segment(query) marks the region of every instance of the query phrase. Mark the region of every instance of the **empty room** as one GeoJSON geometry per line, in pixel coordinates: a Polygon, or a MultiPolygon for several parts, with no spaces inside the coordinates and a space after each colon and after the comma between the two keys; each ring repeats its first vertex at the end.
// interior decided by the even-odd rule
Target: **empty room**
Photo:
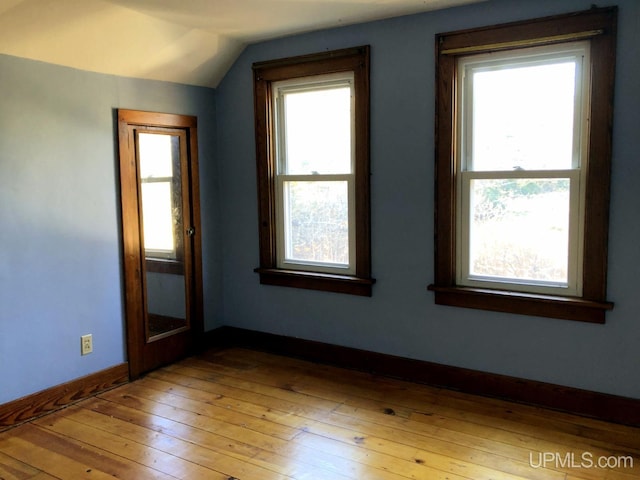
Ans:
{"type": "Polygon", "coordinates": [[[640,480],[640,220],[639,216],[640,2],[631,0],[411,0],[0,0],[0,480],[102,479],[327,480],[479,479],[640,480]]]}

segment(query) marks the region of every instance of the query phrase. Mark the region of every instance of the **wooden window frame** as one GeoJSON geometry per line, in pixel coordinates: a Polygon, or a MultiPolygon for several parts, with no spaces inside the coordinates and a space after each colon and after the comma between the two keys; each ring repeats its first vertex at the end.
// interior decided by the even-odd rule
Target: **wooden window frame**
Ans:
{"type": "Polygon", "coordinates": [[[438,34],[436,40],[435,206],[435,282],[427,288],[435,292],[435,300],[437,304],[597,323],[605,323],[605,312],[613,308],[613,303],[606,301],[607,249],[609,206],[617,7],[610,7],[481,28],[438,34]],[[586,177],[586,196],[584,216],[584,236],[582,260],[582,296],[560,296],[511,291],[507,289],[485,289],[456,285],[456,184],[457,94],[457,61],[462,56],[577,41],[589,40],[591,52],[591,97],[589,113],[588,154],[586,177]]]}
{"type": "Polygon", "coordinates": [[[371,275],[370,221],[369,115],[369,46],[357,47],[257,63],[253,64],[256,149],[259,219],[260,266],[254,270],[260,275],[261,284],[284,286],[366,296],[371,296],[374,280],[371,275]],[[355,231],[349,234],[355,234],[355,274],[347,275],[278,268],[277,247],[276,197],[275,184],[277,162],[275,148],[274,115],[272,97],[272,84],[279,81],[330,74],[340,72],[353,72],[355,92],[355,231]]]}

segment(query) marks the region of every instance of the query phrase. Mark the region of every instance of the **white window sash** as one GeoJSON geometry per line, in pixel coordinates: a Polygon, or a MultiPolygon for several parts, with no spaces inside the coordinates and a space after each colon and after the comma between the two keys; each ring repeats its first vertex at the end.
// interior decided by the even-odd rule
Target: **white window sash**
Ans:
{"type": "Polygon", "coordinates": [[[276,223],[278,267],[297,270],[310,270],[319,272],[355,275],[355,251],[356,247],[355,228],[355,174],[325,174],[323,175],[276,175],[275,181],[276,187],[276,223]],[[349,259],[347,264],[341,264],[325,262],[306,261],[288,258],[286,250],[286,226],[288,222],[285,205],[286,201],[286,183],[295,181],[306,182],[347,182],[348,207],[348,243],[349,259]]]}
{"type": "Polygon", "coordinates": [[[354,77],[353,72],[341,72],[334,74],[321,75],[276,82],[272,85],[273,104],[275,111],[275,143],[276,161],[275,187],[276,213],[276,251],[278,268],[345,275],[356,275],[356,252],[355,159],[355,110],[354,77]],[[342,88],[347,86],[351,89],[351,151],[350,172],[341,174],[322,174],[292,175],[286,174],[287,166],[286,149],[282,147],[286,142],[286,122],[284,104],[284,96],[289,93],[309,92],[337,88],[342,88]],[[294,181],[307,182],[347,182],[348,207],[348,264],[309,261],[287,258],[286,226],[287,222],[285,204],[285,183],[294,181]]]}
{"type": "Polygon", "coordinates": [[[582,296],[582,260],[583,256],[585,184],[588,132],[588,124],[590,77],[588,69],[589,61],[589,42],[576,42],[568,44],[521,49],[513,51],[477,55],[461,58],[458,63],[458,91],[461,113],[458,117],[456,159],[456,219],[456,283],[463,286],[527,292],[533,293],[572,296],[582,296]],[[550,64],[565,58],[576,58],[574,106],[572,170],[529,170],[473,171],[472,145],[473,129],[472,100],[472,83],[467,76],[468,72],[539,64],[550,64]],[[530,178],[565,178],[570,181],[569,214],[569,239],[567,284],[506,278],[470,276],[470,184],[473,179],[526,179],[530,178]]]}
{"type": "Polygon", "coordinates": [[[457,252],[457,284],[470,287],[483,288],[503,289],[544,294],[560,294],[570,296],[580,296],[582,288],[581,282],[582,274],[582,245],[583,233],[582,228],[584,215],[581,197],[581,184],[582,172],[578,169],[567,170],[505,171],[460,172],[459,177],[458,199],[457,252]],[[503,277],[486,277],[470,274],[470,240],[471,199],[470,189],[471,181],[477,179],[497,180],[508,179],[566,179],[570,181],[569,200],[569,228],[568,241],[567,284],[553,282],[503,277]]]}

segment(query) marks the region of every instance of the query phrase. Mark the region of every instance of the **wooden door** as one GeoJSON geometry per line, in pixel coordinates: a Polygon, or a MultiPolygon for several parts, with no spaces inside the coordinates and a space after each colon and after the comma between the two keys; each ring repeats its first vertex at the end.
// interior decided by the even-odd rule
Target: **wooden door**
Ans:
{"type": "Polygon", "coordinates": [[[201,254],[196,117],[120,109],[118,113],[118,124],[123,235],[125,305],[126,314],[128,358],[131,378],[192,353],[203,331],[201,254]]]}

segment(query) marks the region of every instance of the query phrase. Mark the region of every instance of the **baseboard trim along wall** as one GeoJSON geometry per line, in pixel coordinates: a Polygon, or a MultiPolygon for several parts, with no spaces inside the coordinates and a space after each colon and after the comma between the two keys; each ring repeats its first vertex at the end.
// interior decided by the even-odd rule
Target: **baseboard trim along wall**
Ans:
{"type": "Polygon", "coordinates": [[[378,374],[484,396],[502,399],[566,412],[606,421],[635,426],[640,426],[640,400],[536,381],[439,364],[285,336],[225,326],[206,333],[208,347],[245,347],[300,358],[306,360],[378,374]]]}
{"type": "MultiPolygon", "coordinates": [[[[469,393],[553,409],[606,421],[635,426],[640,426],[640,400],[536,381],[456,367],[291,337],[225,326],[205,333],[201,348],[212,348],[244,347],[298,358],[315,362],[368,372],[469,393]]],[[[127,362],[106,369],[4,404],[0,405],[0,431],[4,430],[127,382],[129,378],[127,362]]]]}
{"type": "Polygon", "coordinates": [[[128,363],[122,363],[106,369],[24,397],[4,404],[0,405],[0,431],[35,418],[106,390],[110,389],[129,380],[128,363]]]}

